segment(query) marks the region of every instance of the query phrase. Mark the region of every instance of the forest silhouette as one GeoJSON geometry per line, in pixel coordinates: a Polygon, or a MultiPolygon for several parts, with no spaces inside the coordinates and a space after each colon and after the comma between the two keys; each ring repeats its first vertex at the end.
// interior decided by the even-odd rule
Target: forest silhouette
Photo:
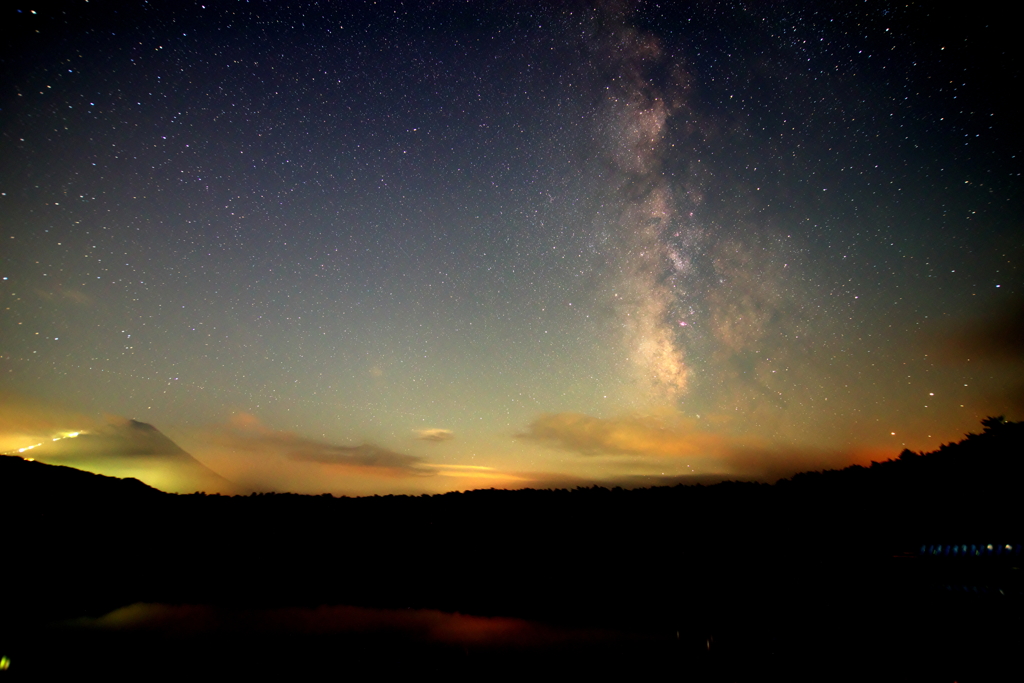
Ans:
{"type": "Polygon", "coordinates": [[[0,510],[7,521],[3,538],[5,599],[0,637],[18,643],[18,635],[63,619],[100,615],[133,603],[208,605],[253,609],[330,605],[430,609],[486,616],[517,617],[574,626],[675,634],[687,656],[707,658],[715,632],[730,676],[764,658],[805,663],[809,676],[864,637],[860,628],[899,601],[908,628],[875,653],[894,648],[927,658],[939,648],[949,665],[967,667],[981,655],[996,655],[1021,635],[1019,624],[1007,630],[1001,620],[1020,605],[1021,477],[1024,458],[1024,423],[987,417],[980,432],[926,454],[904,451],[896,459],[837,470],[802,473],[773,484],[741,482],[637,489],[486,490],[418,496],[335,497],[269,493],[240,496],[166,494],[133,479],[117,479],[10,456],[0,457],[0,510]],[[779,642],[779,633],[800,634],[801,647],[779,642]],[[972,621],[971,630],[944,628],[952,618],[972,621]],[[952,594],[974,596],[967,603],[952,594]],[[828,637],[815,624],[827,624],[828,637]]]}

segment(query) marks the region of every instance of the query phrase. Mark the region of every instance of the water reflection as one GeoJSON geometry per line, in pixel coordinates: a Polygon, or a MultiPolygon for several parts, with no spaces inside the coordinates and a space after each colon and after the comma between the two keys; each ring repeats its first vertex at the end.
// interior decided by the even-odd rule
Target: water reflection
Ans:
{"type": "Polygon", "coordinates": [[[516,618],[474,616],[429,609],[384,609],[349,606],[289,607],[270,609],[243,609],[205,605],[177,605],[137,603],[95,618],[82,617],[56,624],[58,629],[117,632],[130,631],[168,637],[202,637],[216,634],[315,635],[354,635],[468,647],[538,648],[580,643],[651,639],[655,636],[602,629],[562,627],[516,618]]]}
{"type": "Polygon", "coordinates": [[[28,629],[19,625],[0,633],[0,647],[12,672],[29,672],[32,678],[54,680],[92,670],[110,677],[153,674],[182,676],[197,672],[242,676],[310,678],[316,674],[394,676],[432,672],[490,678],[531,675],[620,676],[643,680],[684,675],[687,680],[763,680],[773,672],[788,680],[836,680],[838,662],[849,675],[869,674],[883,667],[907,669],[929,661],[928,675],[961,673],[1020,649],[1020,582],[1013,564],[981,562],[893,560],[870,571],[838,573],[829,579],[814,566],[772,592],[741,585],[712,593],[700,586],[686,589],[688,600],[669,603],[662,594],[653,594],[646,611],[614,612],[614,602],[594,603],[586,614],[562,601],[549,619],[523,608],[519,617],[470,615],[433,609],[376,608],[344,605],[259,607],[192,604],[137,603],[93,615],[57,621],[39,618],[28,629]]]}
{"type": "Polygon", "coordinates": [[[608,671],[649,673],[677,666],[683,645],[695,645],[699,639],[675,629],[637,630],[545,623],[519,618],[464,615],[432,609],[401,609],[337,606],[264,608],[136,603],[99,616],[74,618],[47,625],[23,640],[17,656],[19,670],[48,680],[92,669],[113,676],[155,673],[178,676],[197,671],[264,677],[271,675],[306,678],[322,674],[406,675],[432,671],[471,675],[524,674],[538,667],[570,667],[576,671],[608,671]]]}

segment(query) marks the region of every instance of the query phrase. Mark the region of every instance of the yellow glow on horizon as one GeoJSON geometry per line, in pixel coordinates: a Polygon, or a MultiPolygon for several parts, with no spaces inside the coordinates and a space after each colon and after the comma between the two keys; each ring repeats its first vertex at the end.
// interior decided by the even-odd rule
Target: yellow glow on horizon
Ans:
{"type": "Polygon", "coordinates": [[[445,471],[443,470],[436,473],[441,476],[456,477],[471,479],[499,480],[508,481],[531,481],[531,479],[514,475],[497,472],[490,472],[470,471],[466,472],[460,471],[445,471]]]}
{"type": "Polygon", "coordinates": [[[516,481],[531,481],[531,479],[497,471],[494,467],[470,465],[426,463],[428,467],[436,468],[436,474],[440,476],[485,480],[516,481]]]}
{"type": "MultiPolygon", "coordinates": [[[[16,443],[24,438],[39,438],[38,435],[19,435],[21,438],[11,438],[15,443],[6,442],[0,448],[0,453],[9,455],[14,454],[20,454],[39,447],[48,442],[40,442],[17,448],[12,448],[16,443]]],[[[87,432],[84,430],[58,432],[58,436],[50,437],[50,443],[56,442],[68,438],[74,438],[87,432]]],[[[9,435],[0,434],[0,437],[9,435]]]]}
{"type": "Polygon", "coordinates": [[[469,465],[445,464],[427,463],[424,465],[431,467],[442,469],[460,469],[465,470],[488,471],[494,471],[493,467],[469,465]]]}

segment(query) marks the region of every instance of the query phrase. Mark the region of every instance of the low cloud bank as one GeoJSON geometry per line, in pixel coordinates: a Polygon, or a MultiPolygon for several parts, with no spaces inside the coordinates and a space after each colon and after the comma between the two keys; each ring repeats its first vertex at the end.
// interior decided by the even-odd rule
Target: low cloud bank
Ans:
{"type": "Polygon", "coordinates": [[[648,469],[655,464],[663,471],[656,475],[634,471],[619,478],[625,485],[654,485],[672,482],[681,483],[732,477],[765,481],[772,481],[791,476],[799,471],[831,469],[893,457],[897,454],[861,449],[823,449],[749,442],[742,439],[703,429],[697,422],[675,412],[650,415],[629,415],[601,418],[578,413],[542,414],[517,436],[587,457],[630,456],[635,470],[648,469]],[[695,463],[697,469],[683,470],[695,463]]]}
{"type": "Polygon", "coordinates": [[[721,437],[697,429],[694,422],[676,414],[661,416],[630,415],[610,418],[600,418],[578,413],[564,412],[542,415],[535,419],[519,437],[529,439],[588,456],[601,455],[630,455],[676,457],[691,455],[702,455],[719,450],[723,444],[721,437]]]}
{"type": "Polygon", "coordinates": [[[293,461],[332,465],[369,474],[394,477],[431,475],[436,472],[419,457],[394,451],[368,443],[350,446],[333,444],[311,439],[292,432],[272,429],[264,425],[255,417],[247,414],[237,414],[228,423],[208,426],[201,431],[198,437],[207,449],[242,457],[254,464],[259,460],[270,456],[293,461]]]}

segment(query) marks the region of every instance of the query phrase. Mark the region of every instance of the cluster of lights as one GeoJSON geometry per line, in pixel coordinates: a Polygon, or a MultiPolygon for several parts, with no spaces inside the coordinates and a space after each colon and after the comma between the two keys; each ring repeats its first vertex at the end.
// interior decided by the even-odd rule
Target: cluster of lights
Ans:
{"type": "MultiPolygon", "coordinates": [[[[75,431],[53,438],[52,441],[55,442],[64,439],[77,437],[84,432],[79,431],[75,431]]],[[[35,444],[18,449],[16,453],[23,453],[43,445],[42,443],[35,444]]],[[[30,461],[34,461],[34,458],[25,458],[30,461]]]]}
{"type": "Polygon", "coordinates": [[[990,544],[984,545],[960,545],[956,544],[950,545],[943,544],[933,545],[922,545],[919,553],[923,556],[931,555],[936,556],[983,556],[1020,554],[1021,549],[1020,545],[1002,544],[990,544]]]}

